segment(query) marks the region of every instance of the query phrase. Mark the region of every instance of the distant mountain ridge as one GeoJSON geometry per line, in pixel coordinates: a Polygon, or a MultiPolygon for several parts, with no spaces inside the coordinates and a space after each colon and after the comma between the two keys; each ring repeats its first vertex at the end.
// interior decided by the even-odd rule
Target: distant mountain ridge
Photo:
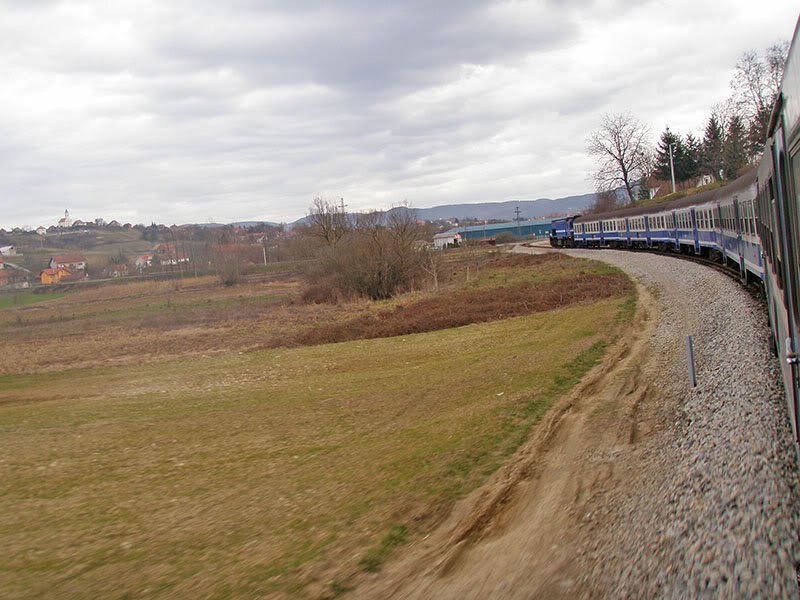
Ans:
{"type": "MultiPolygon", "coordinates": [[[[497,202],[469,203],[441,205],[428,208],[414,208],[418,219],[431,221],[438,220],[474,218],[480,220],[513,220],[516,216],[516,208],[520,209],[520,219],[535,219],[557,214],[575,214],[583,212],[596,201],[596,194],[590,193],[556,199],[516,200],[497,202]]],[[[235,227],[246,227],[264,224],[278,227],[279,223],[262,220],[248,220],[226,224],[235,227]]],[[[306,223],[309,217],[305,216],[287,224],[290,229],[306,223]]],[[[226,225],[215,223],[197,224],[206,227],[222,227],[226,225]]],[[[401,207],[390,209],[387,213],[405,209],[401,207]]]]}
{"type": "Polygon", "coordinates": [[[516,216],[516,208],[520,208],[520,218],[539,218],[559,213],[578,213],[583,211],[594,203],[596,199],[596,193],[587,194],[556,199],[518,200],[467,204],[455,204],[415,209],[419,219],[430,220],[459,219],[474,218],[479,220],[500,219],[513,220],[516,216]]]}

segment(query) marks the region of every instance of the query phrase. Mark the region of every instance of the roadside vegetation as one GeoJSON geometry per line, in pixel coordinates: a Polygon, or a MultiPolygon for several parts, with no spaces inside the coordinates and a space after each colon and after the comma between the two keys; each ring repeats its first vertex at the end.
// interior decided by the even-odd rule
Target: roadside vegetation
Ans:
{"type": "Polygon", "coordinates": [[[35,305],[0,309],[0,330],[9,359],[0,378],[0,434],[5,452],[0,467],[0,538],[9,558],[0,568],[5,593],[12,597],[197,598],[321,598],[339,595],[438,524],[456,502],[478,486],[521,445],[552,403],[574,386],[631,320],[635,298],[632,285],[620,272],[601,263],[556,255],[512,255],[469,249],[439,254],[438,287],[429,274],[426,286],[376,302],[354,297],[319,304],[302,299],[308,283],[288,273],[263,273],[227,288],[216,277],[110,286],[82,291],[35,305]]]}

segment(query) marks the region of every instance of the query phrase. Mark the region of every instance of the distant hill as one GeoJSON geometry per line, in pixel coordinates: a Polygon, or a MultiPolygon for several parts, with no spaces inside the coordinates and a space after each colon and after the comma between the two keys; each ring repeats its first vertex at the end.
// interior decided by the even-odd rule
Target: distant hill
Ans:
{"type": "MultiPolygon", "coordinates": [[[[596,201],[596,194],[592,193],[556,199],[518,200],[509,201],[442,205],[429,208],[415,208],[418,219],[433,221],[437,220],[474,218],[480,220],[496,219],[501,220],[513,220],[516,216],[515,210],[518,206],[520,210],[520,217],[524,219],[544,217],[555,214],[576,214],[584,211],[596,201]]],[[[306,223],[308,218],[304,217],[293,222],[288,226],[293,227],[306,223]]],[[[389,211],[400,210],[404,208],[396,208],[389,211]]]]}
{"type": "MultiPolygon", "coordinates": [[[[474,218],[480,220],[496,219],[501,220],[513,220],[516,215],[515,211],[518,206],[520,210],[520,217],[524,219],[544,217],[555,214],[573,214],[580,213],[595,202],[596,193],[587,194],[555,199],[517,200],[498,202],[469,203],[442,205],[429,208],[415,208],[418,219],[433,221],[437,220],[474,218]]],[[[230,226],[237,227],[248,227],[263,224],[273,226],[280,226],[277,222],[249,220],[235,222],[227,224],[213,223],[199,223],[195,225],[209,228],[230,226]]],[[[287,224],[290,229],[308,222],[309,217],[305,216],[287,224]]],[[[386,212],[404,209],[396,208],[386,212]]]]}
{"type": "Polygon", "coordinates": [[[519,206],[521,218],[538,218],[560,213],[568,213],[572,214],[582,212],[595,201],[596,194],[591,193],[577,196],[573,196],[557,199],[545,199],[479,203],[443,205],[430,208],[421,208],[416,209],[419,219],[434,220],[457,218],[462,219],[470,217],[480,220],[497,219],[512,220],[516,215],[515,210],[519,206]]]}
{"type": "Polygon", "coordinates": [[[267,221],[240,221],[226,224],[220,223],[206,223],[184,224],[181,226],[195,226],[205,228],[211,228],[230,227],[228,226],[245,228],[253,226],[263,225],[274,226],[279,226],[279,223],[267,221]]]}
{"type": "Polygon", "coordinates": [[[261,225],[275,226],[279,226],[281,224],[276,222],[264,221],[240,221],[238,222],[230,223],[231,226],[244,228],[249,227],[261,225]]]}

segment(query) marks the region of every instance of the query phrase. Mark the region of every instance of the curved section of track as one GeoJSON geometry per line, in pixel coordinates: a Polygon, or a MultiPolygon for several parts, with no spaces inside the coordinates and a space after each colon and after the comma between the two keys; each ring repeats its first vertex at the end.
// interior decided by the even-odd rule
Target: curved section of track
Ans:
{"type": "MultiPolygon", "coordinates": [[[[596,373],[550,414],[532,441],[488,485],[458,507],[450,521],[377,578],[355,591],[358,598],[577,598],[798,597],[795,568],[800,558],[796,532],[800,529],[800,491],[796,460],[775,361],[768,351],[769,334],[763,309],[738,283],[700,265],[660,255],[610,250],[566,250],[570,255],[603,260],[624,269],[653,293],[642,297],[646,310],[642,339],[614,350],[602,373],[596,373]],[[694,335],[698,388],[688,388],[684,336],[694,335]]],[[[539,253],[548,249],[517,249],[539,253]]]]}

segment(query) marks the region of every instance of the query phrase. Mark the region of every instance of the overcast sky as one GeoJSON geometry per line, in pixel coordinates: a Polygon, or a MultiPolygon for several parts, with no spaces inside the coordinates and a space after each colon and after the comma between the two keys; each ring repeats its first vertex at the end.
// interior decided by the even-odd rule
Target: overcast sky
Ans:
{"type": "Polygon", "coordinates": [[[778,40],[791,38],[798,15],[797,0],[532,1],[512,2],[460,1],[136,0],[0,0],[0,227],[53,225],[68,207],[72,218],[167,223],[249,220],[292,221],[305,215],[313,197],[344,198],[349,210],[384,209],[406,200],[419,208],[451,203],[563,197],[591,191],[592,160],[585,152],[585,139],[605,111],[629,111],[652,127],[654,142],[666,125],[682,134],[701,131],[711,106],[728,95],[733,66],[744,50],[762,50],[778,40]]]}

